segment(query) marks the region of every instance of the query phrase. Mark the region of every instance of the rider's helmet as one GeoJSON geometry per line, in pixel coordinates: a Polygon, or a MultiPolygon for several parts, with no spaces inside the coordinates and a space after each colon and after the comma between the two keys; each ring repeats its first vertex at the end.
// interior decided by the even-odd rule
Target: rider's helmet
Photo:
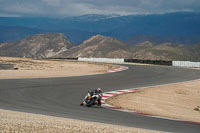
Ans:
{"type": "Polygon", "coordinates": [[[88,93],[92,96],[94,92],[92,91],[88,91],[88,93]]]}
{"type": "Polygon", "coordinates": [[[103,92],[102,91],[101,88],[98,88],[97,91],[99,93],[103,92]]]}

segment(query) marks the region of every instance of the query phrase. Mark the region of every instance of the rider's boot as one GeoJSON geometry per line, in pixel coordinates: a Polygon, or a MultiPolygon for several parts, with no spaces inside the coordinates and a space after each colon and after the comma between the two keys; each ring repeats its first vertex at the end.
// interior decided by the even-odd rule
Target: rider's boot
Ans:
{"type": "Polygon", "coordinates": [[[80,101],[80,106],[84,105],[83,104],[83,100],[81,103],[80,101]]]}
{"type": "Polygon", "coordinates": [[[101,99],[99,99],[98,102],[97,106],[101,106],[101,99]]]}

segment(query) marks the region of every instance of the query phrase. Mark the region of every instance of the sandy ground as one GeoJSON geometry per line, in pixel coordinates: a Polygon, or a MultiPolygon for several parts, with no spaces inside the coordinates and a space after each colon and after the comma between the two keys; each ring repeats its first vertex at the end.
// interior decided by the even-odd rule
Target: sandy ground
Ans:
{"type": "Polygon", "coordinates": [[[78,133],[76,132],[83,133],[155,133],[159,132],[157,131],[149,130],[134,128],[119,126],[115,125],[105,124],[93,122],[89,122],[83,121],[64,118],[53,117],[49,116],[40,115],[25,113],[9,111],[0,109],[0,133],[78,133]]]}
{"type": "Polygon", "coordinates": [[[106,102],[111,105],[122,108],[132,110],[139,112],[150,114],[158,116],[162,116],[181,120],[188,121],[200,122],[200,81],[194,81],[192,82],[188,82],[169,85],[142,89],[138,91],[135,93],[128,93],[115,96],[109,98],[106,102]]]}
{"type": "Polygon", "coordinates": [[[83,62],[73,61],[63,61],[53,60],[55,61],[49,60],[36,60],[24,58],[18,58],[4,57],[0,57],[0,64],[14,64],[14,67],[19,69],[17,70],[0,70],[0,79],[27,78],[40,78],[59,77],[66,77],[73,76],[88,75],[104,73],[110,69],[114,69],[118,67],[110,64],[98,63],[83,62]]]}

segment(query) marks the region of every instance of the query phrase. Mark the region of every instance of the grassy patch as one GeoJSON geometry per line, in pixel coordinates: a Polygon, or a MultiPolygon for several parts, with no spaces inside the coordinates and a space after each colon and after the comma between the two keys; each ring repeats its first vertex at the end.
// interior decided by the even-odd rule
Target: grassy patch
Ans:
{"type": "Polygon", "coordinates": [[[198,106],[193,109],[196,111],[200,111],[200,106],[198,106]]]}

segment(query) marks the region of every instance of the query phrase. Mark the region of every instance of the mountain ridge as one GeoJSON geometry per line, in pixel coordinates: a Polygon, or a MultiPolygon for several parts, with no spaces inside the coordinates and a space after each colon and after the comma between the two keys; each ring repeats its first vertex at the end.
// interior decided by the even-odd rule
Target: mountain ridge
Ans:
{"type": "Polygon", "coordinates": [[[45,33],[47,34],[39,34],[28,37],[20,41],[13,42],[7,43],[1,43],[0,46],[0,52],[1,56],[12,56],[17,57],[36,58],[47,58],[58,54],[63,51],[65,51],[70,48],[73,47],[73,44],[67,40],[66,36],[64,34],[60,33],[55,34],[49,33],[45,33]]]}
{"type": "Polygon", "coordinates": [[[165,43],[158,45],[159,44],[154,44],[148,41],[142,43],[137,45],[130,45],[117,39],[112,37],[108,37],[101,35],[97,35],[93,36],[87,40],[86,40],[81,44],[77,46],[72,44],[67,38],[64,34],[60,33],[54,34],[56,33],[49,33],[45,34],[38,34],[24,39],[20,41],[7,43],[0,43],[0,56],[28,57],[29,58],[70,58],[85,57],[108,58],[123,58],[134,59],[157,60],[181,60],[196,61],[200,61],[200,45],[195,45],[191,46],[187,45],[174,45],[170,43],[165,43]]]}

